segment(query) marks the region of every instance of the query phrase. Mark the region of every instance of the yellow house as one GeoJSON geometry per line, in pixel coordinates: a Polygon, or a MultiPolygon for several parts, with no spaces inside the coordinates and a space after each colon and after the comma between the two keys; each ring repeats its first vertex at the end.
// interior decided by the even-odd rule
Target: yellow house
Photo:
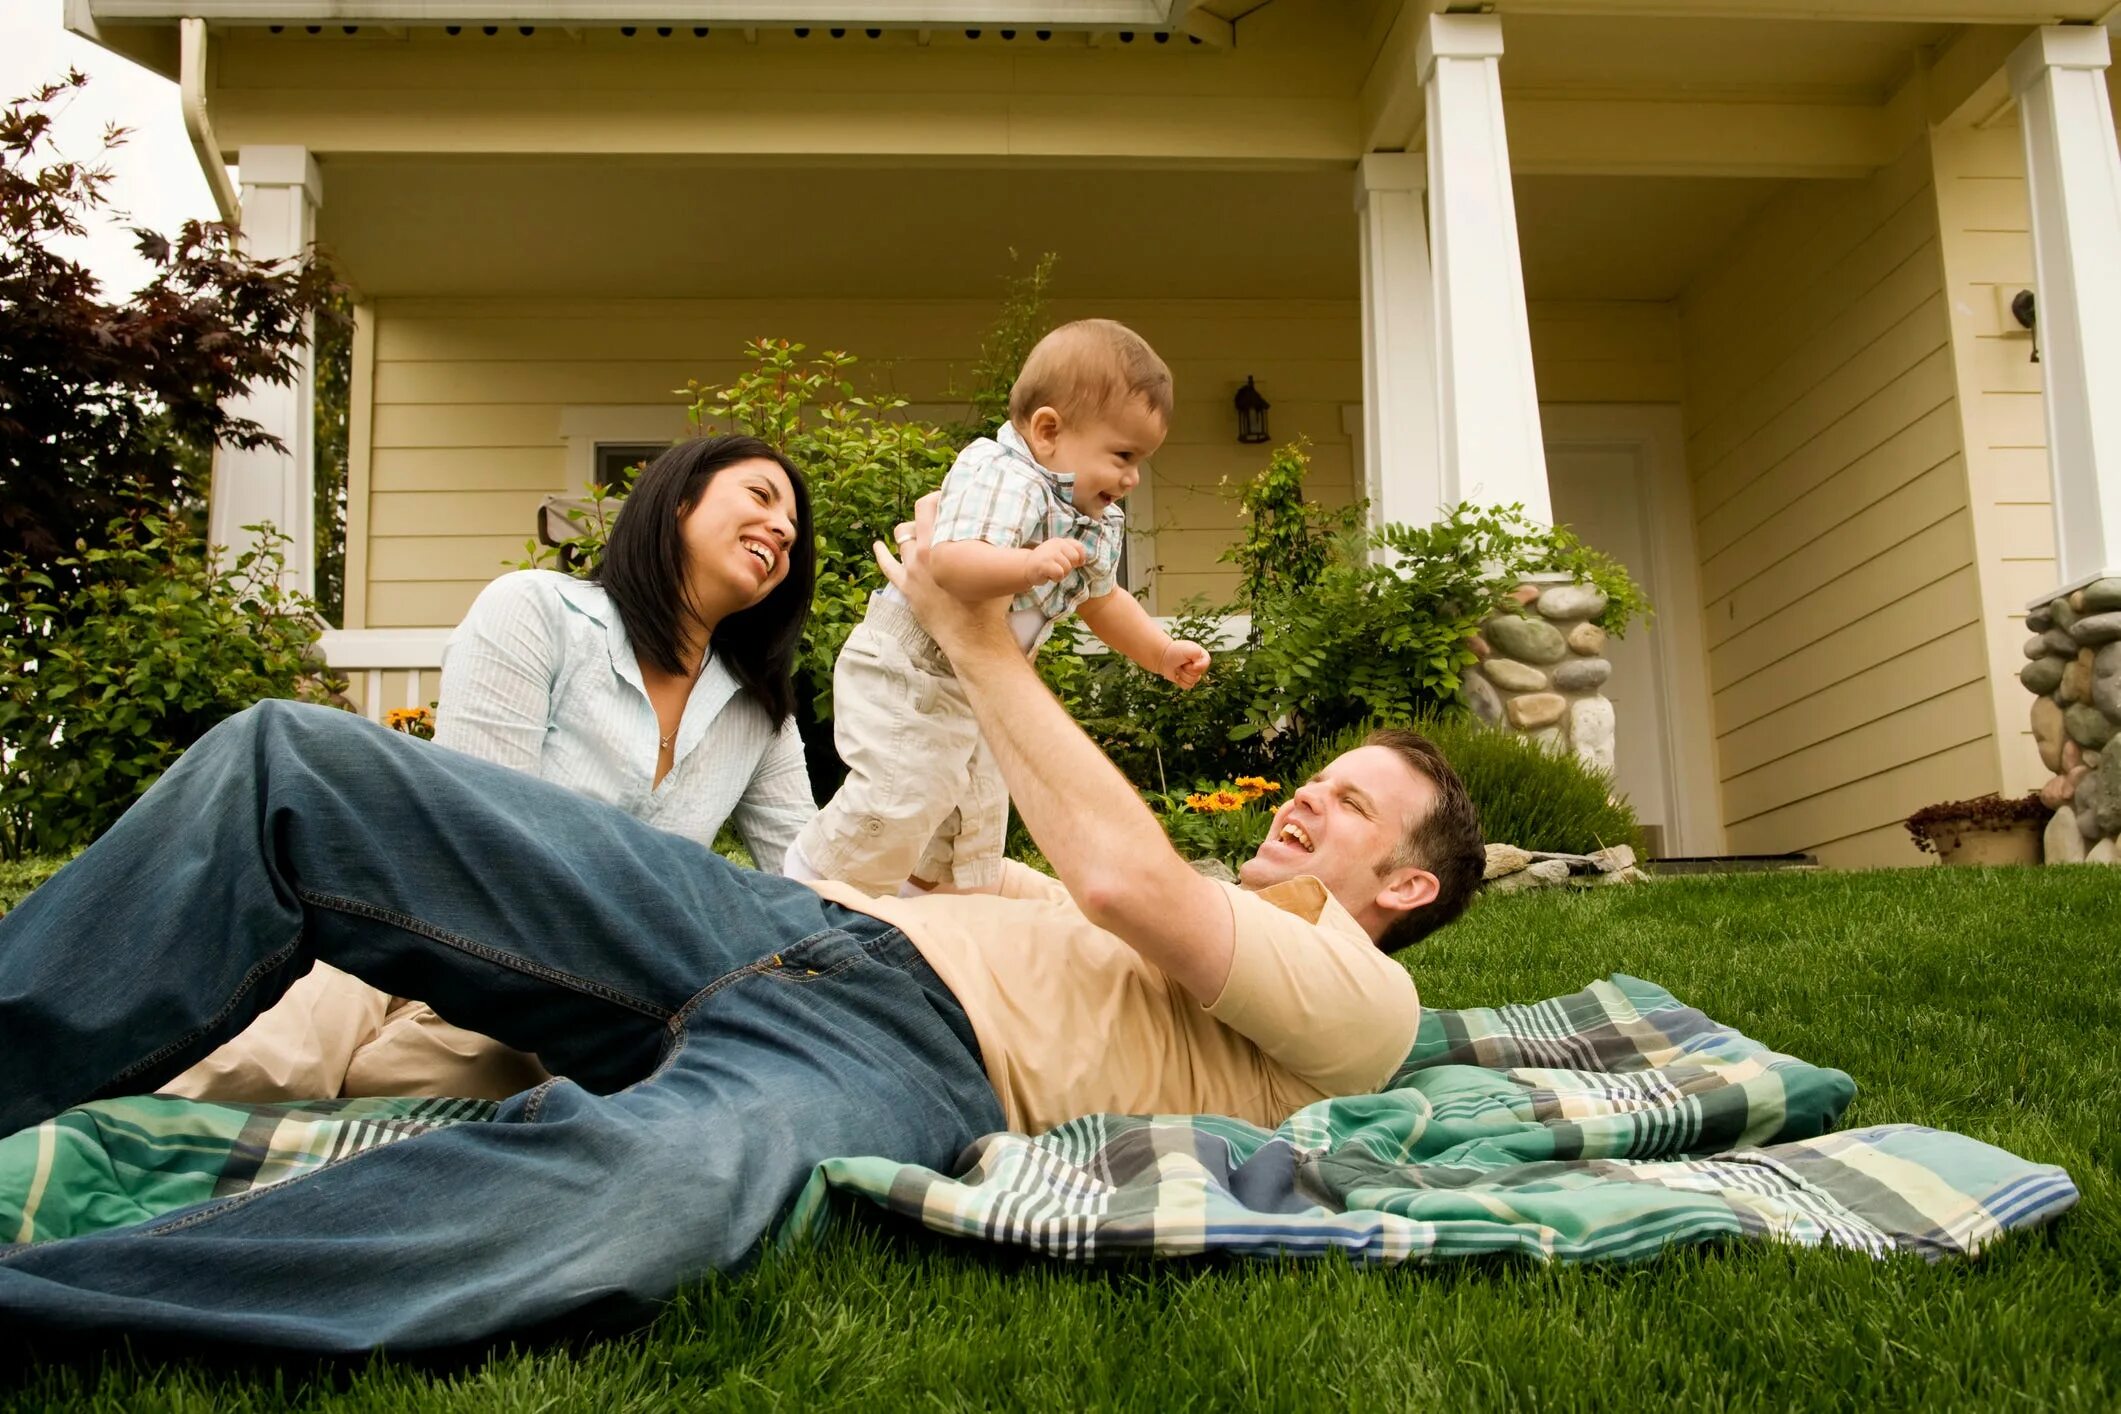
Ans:
{"type": "MultiPolygon", "coordinates": [[[[1614,649],[1620,779],[1671,853],[1812,851],[1834,866],[1917,862],[1898,822],[1926,802],[2041,784],[2020,673],[2027,605],[2121,567],[2121,177],[2106,67],[2112,0],[1494,0],[69,0],[71,28],[181,80],[188,122],[227,212],[261,255],[321,241],[357,292],[346,628],[329,646],[378,710],[430,694],[439,640],[483,584],[519,555],[542,497],[579,490],[600,461],[681,430],[673,388],[734,373],[743,340],[767,334],[858,352],[914,404],[938,405],[969,364],[1015,252],[1059,252],[1056,314],[1105,313],[1138,327],[1174,366],[1179,411],[1133,515],[1151,609],[1228,588],[1218,557],[1236,531],[1216,483],[1257,469],[1260,449],[1236,442],[1232,394],[1250,376],[1270,401],[1273,438],[1309,437],[1317,492],[1413,521],[1454,500],[1521,501],[1628,561],[1660,609],[1653,627],[1614,649]]],[[[308,523],[306,389],[253,399],[295,454],[222,459],[214,523],[308,523]]]]}

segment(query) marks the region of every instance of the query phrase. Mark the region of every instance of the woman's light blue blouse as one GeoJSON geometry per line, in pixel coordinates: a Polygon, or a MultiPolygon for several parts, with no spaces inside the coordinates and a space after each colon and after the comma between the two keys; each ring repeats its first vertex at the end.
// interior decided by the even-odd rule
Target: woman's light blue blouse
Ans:
{"type": "Polygon", "coordinates": [[[731,818],[760,868],[778,873],[791,840],[815,812],[799,737],[792,719],[776,730],[720,660],[712,656],[682,710],[671,771],[653,788],[659,728],[625,627],[603,588],[556,572],[529,570],[505,574],[482,591],[444,649],[435,741],[525,771],[585,796],[612,804],[658,828],[711,845],[722,823],[731,818]]]}

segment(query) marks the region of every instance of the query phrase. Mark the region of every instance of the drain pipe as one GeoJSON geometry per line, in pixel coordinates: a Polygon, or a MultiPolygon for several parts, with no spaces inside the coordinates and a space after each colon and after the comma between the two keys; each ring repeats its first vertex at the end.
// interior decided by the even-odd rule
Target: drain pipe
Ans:
{"type": "Polygon", "coordinates": [[[207,31],[204,19],[189,17],[180,19],[180,102],[186,130],[214,198],[222,222],[232,230],[241,231],[241,208],[239,196],[224,164],[207,115],[205,94],[207,31]]]}

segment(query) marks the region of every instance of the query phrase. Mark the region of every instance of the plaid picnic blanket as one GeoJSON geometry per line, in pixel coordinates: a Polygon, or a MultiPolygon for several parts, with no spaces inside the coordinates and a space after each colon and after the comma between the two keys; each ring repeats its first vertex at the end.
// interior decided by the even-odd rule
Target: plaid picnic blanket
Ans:
{"type": "MultiPolygon", "coordinates": [[[[1831,1134],[1855,1089],[1848,1076],[1775,1053],[1640,980],[1617,975],[1582,992],[1530,1005],[1425,1013],[1413,1053],[1383,1092],[1310,1105],[1272,1132],[1222,1116],[1087,1116],[1038,1136],[989,1134],[966,1152],[956,1177],[880,1158],[840,1158],[821,1163],[782,1230],[783,1241],[815,1235],[831,1216],[833,1192],[855,1195],[937,1230],[1081,1260],[1124,1253],[1307,1256],[1336,1252],[1377,1263],[1513,1251],[1566,1261],[1641,1258],[1668,1246],[1731,1236],[1939,1257],[1972,1253],[2005,1231],[2046,1223],[2077,1201],[2068,1175],[1961,1136],[1902,1124],[1831,1134]]],[[[117,1227],[291,1177],[345,1155],[493,1113],[491,1103],[461,1100],[347,1100],[288,1105],[235,1105],[143,1096],[84,1105],[0,1142],[0,1243],[41,1241],[117,1227]]]]}

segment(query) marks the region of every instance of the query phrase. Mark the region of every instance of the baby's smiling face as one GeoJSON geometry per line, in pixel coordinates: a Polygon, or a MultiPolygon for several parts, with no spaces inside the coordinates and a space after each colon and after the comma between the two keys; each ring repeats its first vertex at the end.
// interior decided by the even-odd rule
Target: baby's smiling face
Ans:
{"type": "Polygon", "coordinates": [[[1051,407],[1040,407],[1019,430],[1039,462],[1052,471],[1072,475],[1074,505],[1082,514],[1097,517],[1132,491],[1140,480],[1146,463],[1162,445],[1168,430],[1164,419],[1140,397],[1088,418],[1066,421],[1051,407]]]}

